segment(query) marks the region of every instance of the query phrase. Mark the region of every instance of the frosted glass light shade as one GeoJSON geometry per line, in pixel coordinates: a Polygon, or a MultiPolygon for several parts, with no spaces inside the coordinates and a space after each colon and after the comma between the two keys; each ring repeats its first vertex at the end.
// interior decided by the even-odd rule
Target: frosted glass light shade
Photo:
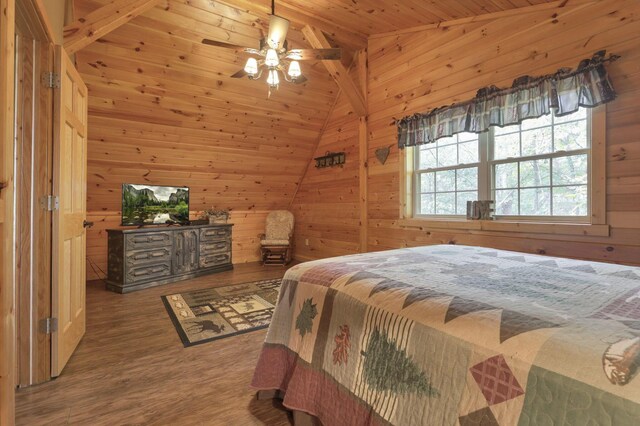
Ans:
{"type": "Polygon", "coordinates": [[[288,69],[288,74],[290,77],[295,79],[301,75],[301,69],[298,61],[292,61],[291,62],[288,69]]]}
{"type": "Polygon", "coordinates": [[[256,75],[258,72],[258,64],[256,59],[254,58],[249,58],[246,63],[244,70],[247,74],[252,75],[256,75]]]}
{"type": "Polygon", "coordinates": [[[276,50],[272,49],[268,49],[266,54],[265,61],[265,65],[268,67],[274,67],[278,66],[279,62],[279,58],[277,53],[276,50]]]}
{"type": "Polygon", "coordinates": [[[272,87],[275,87],[279,85],[279,76],[277,70],[271,69],[268,74],[267,81],[268,85],[272,87]]]}

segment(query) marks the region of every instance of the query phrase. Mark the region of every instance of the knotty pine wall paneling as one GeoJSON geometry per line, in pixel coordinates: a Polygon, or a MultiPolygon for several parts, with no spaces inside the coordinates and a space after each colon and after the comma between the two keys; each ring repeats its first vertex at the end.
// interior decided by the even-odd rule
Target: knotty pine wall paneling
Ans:
{"type": "MultiPolygon", "coordinates": [[[[312,158],[321,156],[328,152],[346,152],[346,161],[344,165],[324,168],[316,168],[314,159],[309,165],[291,205],[295,218],[294,242],[295,246],[294,253],[295,258],[302,261],[357,253],[359,249],[360,215],[359,196],[359,180],[360,176],[359,163],[358,117],[346,96],[340,93],[331,111],[312,158]]],[[[350,77],[358,83],[359,63],[350,70],[350,77]]]]}
{"type": "MultiPolygon", "coordinates": [[[[568,2],[564,7],[453,25],[442,24],[434,28],[370,38],[368,48],[369,75],[368,82],[369,136],[368,157],[368,248],[372,251],[424,245],[453,243],[475,245],[560,256],[634,264],[640,264],[640,131],[640,3],[633,0],[612,0],[595,2],[568,2]],[[478,89],[491,84],[507,88],[516,77],[527,74],[534,76],[553,72],[560,67],[575,67],[580,60],[602,49],[620,55],[622,59],[607,66],[619,98],[606,106],[607,184],[607,222],[611,228],[609,237],[436,229],[402,226],[399,220],[399,157],[394,119],[472,98],[478,89]],[[375,150],[390,145],[394,145],[385,166],[375,160],[375,150]]],[[[331,212],[336,223],[343,221],[347,209],[330,209],[317,200],[322,215],[313,212],[313,206],[297,212],[298,216],[314,217],[298,229],[297,241],[320,239],[332,221],[331,212]]],[[[357,193],[357,179],[324,183],[323,193],[357,193]]],[[[305,257],[323,257],[348,252],[327,247],[333,241],[325,237],[322,242],[326,249],[316,247],[303,253],[305,257]]],[[[356,248],[358,240],[357,232],[339,235],[340,247],[356,248]]],[[[294,205],[302,206],[313,190],[298,192],[294,205]]],[[[321,143],[328,146],[339,141],[339,137],[328,132],[321,143]]],[[[329,121],[328,128],[339,127],[341,116],[329,121]]],[[[316,191],[314,198],[321,200],[321,195],[316,191]]],[[[311,177],[302,182],[303,189],[311,177]]]]}
{"type": "MultiPolygon", "coordinates": [[[[300,86],[284,82],[268,99],[266,82],[228,77],[244,66],[245,58],[228,50],[200,44],[203,37],[216,38],[243,45],[259,40],[262,21],[251,13],[224,4],[201,1],[167,1],[131,21],[77,53],[77,66],[89,90],[88,177],[88,220],[96,222],[87,234],[88,279],[104,278],[107,261],[106,229],[120,227],[121,183],[189,186],[191,215],[195,219],[205,207],[229,208],[234,229],[233,259],[235,263],[259,260],[259,234],[264,232],[265,218],[269,211],[288,208],[317,142],[319,132],[337,95],[337,87],[320,62],[303,62],[302,71],[310,80],[300,86]]],[[[76,17],[105,4],[106,0],[75,0],[76,17]]],[[[297,46],[305,47],[301,34],[292,29],[291,38],[297,46]]]]}

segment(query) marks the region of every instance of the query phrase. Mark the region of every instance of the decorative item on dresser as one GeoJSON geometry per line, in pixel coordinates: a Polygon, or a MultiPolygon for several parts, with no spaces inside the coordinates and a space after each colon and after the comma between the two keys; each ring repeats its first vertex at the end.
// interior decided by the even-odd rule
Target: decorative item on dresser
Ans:
{"type": "Polygon", "coordinates": [[[227,223],[231,212],[227,209],[222,209],[218,210],[213,207],[211,209],[207,209],[202,212],[201,218],[208,220],[209,225],[210,224],[227,223]]]}
{"type": "Polygon", "coordinates": [[[123,293],[222,271],[232,269],[232,224],[210,224],[173,227],[161,227],[130,229],[108,229],[108,270],[107,289],[123,293]]]}

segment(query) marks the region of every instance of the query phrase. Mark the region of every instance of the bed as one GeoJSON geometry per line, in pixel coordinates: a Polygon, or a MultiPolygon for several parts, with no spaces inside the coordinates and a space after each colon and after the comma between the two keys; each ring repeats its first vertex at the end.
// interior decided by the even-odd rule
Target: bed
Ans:
{"type": "Polygon", "coordinates": [[[284,277],[277,306],[253,378],[252,387],[259,391],[278,390],[286,407],[314,415],[325,425],[556,425],[561,424],[640,425],[640,275],[640,268],[456,245],[439,245],[348,256],[304,263],[291,268],[284,277]]]}

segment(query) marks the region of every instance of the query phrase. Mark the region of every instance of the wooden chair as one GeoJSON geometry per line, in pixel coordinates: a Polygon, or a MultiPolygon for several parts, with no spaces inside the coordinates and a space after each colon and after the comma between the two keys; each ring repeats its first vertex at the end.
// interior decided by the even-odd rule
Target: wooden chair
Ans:
{"type": "Polygon", "coordinates": [[[266,233],[260,235],[261,241],[261,256],[263,265],[286,265],[292,260],[293,242],[294,215],[290,212],[285,210],[271,211],[266,218],[266,233]]]}

